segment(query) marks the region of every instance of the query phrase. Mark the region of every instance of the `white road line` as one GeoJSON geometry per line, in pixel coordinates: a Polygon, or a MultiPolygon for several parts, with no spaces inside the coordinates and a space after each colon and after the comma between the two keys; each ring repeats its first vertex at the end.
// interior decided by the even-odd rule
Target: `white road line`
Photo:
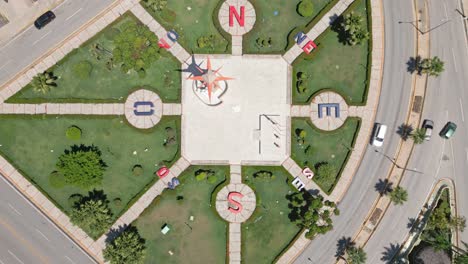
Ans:
{"type": "Polygon", "coordinates": [[[451,48],[452,55],[454,64],[454,68],[455,72],[459,72],[457,70],[457,65],[454,52],[453,48],[451,48]]]}
{"type": "Polygon", "coordinates": [[[17,261],[23,264],[25,263],[22,261],[20,260],[22,259],[20,259],[14,254],[9,250],[8,249],[9,254],[14,257],[17,261]]]}
{"type": "Polygon", "coordinates": [[[5,263],[1,260],[0,259],[0,264],[4,264],[5,263]]]}
{"type": "Polygon", "coordinates": [[[76,264],[72,259],[67,256],[64,257],[71,263],[76,264]]]}
{"type": "Polygon", "coordinates": [[[16,213],[21,216],[23,215],[14,207],[9,203],[8,202],[9,207],[16,213]]]}
{"type": "Polygon", "coordinates": [[[44,235],[40,230],[36,229],[35,229],[42,237],[48,241],[50,241],[47,236],[44,235]]]}
{"type": "Polygon", "coordinates": [[[36,44],[44,38],[53,31],[50,31],[48,32],[42,36],[42,37],[37,40],[33,42],[32,46],[36,45],[36,44]]]}
{"type": "Polygon", "coordinates": [[[443,3],[445,14],[445,20],[448,20],[448,16],[446,3],[444,0],[443,3]]]}
{"type": "Polygon", "coordinates": [[[466,156],[466,160],[468,163],[468,148],[465,148],[466,156]]]}
{"type": "Polygon", "coordinates": [[[461,113],[462,121],[464,122],[465,121],[464,116],[464,111],[462,101],[460,97],[459,101],[461,113]]]}
{"type": "Polygon", "coordinates": [[[8,61],[1,66],[0,67],[0,71],[2,69],[10,63],[11,63],[11,60],[8,60],[8,61]]]}
{"type": "Polygon", "coordinates": [[[70,19],[82,10],[84,8],[80,8],[71,15],[64,20],[67,21],[70,19]]]}

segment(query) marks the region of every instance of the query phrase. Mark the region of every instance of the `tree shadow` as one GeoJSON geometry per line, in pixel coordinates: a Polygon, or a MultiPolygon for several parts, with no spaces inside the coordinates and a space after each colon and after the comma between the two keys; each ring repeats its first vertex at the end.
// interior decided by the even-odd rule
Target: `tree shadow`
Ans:
{"type": "Polygon", "coordinates": [[[379,196],[384,196],[388,194],[393,191],[393,183],[391,182],[387,179],[381,180],[383,179],[379,179],[379,180],[375,185],[375,190],[381,195],[379,196]]]}
{"type": "Polygon", "coordinates": [[[415,224],[416,224],[417,220],[414,218],[408,218],[407,228],[410,229],[412,229],[415,224]]]}
{"type": "Polygon", "coordinates": [[[401,247],[398,243],[396,244],[390,243],[390,245],[389,247],[385,247],[385,251],[382,254],[381,260],[388,264],[393,263],[393,261],[397,256],[400,250],[400,246],[401,247]]]}
{"type": "Polygon", "coordinates": [[[422,59],[419,55],[415,57],[410,57],[406,64],[407,66],[407,71],[411,74],[415,73],[415,72],[419,75],[421,75],[421,70],[420,66],[419,66],[422,59]]]}
{"type": "Polygon", "coordinates": [[[337,249],[335,255],[335,256],[337,259],[337,260],[341,258],[345,255],[346,250],[350,248],[351,247],[355,246],[355,243],[353,242],[351,237],[346,237],[344,236],[338,240],[337,243],[337,249]]]}
{"type": "Polygon", "coordinates": [[[338,41],[340,43],[345,45],[349,43],[347,41],[348,37],[348,34],[342,24],[344,21],[344,17],[342,16],[337,16],[331,24],[331,30],[337,33],[338,41]]]}
{"type": "Polygon", "coordinates": [[[112,228],[106,235],[105,243],[110,243],[116,239],[118,237],[124,232],[130,232],[138,234],[139,238],[140,237],[140,241],[144,244],[145,243],[145,239],[142,238],[139,235],[138,229],[135,226],[131,225],[123,224],[125,225],[122,225],[117,228],[112,228]]]}
{"type": "Polygon", "coordinates": [[[405,124],[401,124],[398,128],[397,130],[397,134],[401,137],[403,141],[406,141],[409,137],[410,136],[414,129],[412,126],[412,125],[405,124]]]}
{"type": "Polygon", "coordinates": [[[88,201],[98,201],[100,200],[106,203],[110,203],[109,202],[107,199],[107,195],[102,191],[104,190],[97,190],[93,189],[95,190],[90,191],[87,196],[83,196],[77,205],[82,204],[88,201]]]}

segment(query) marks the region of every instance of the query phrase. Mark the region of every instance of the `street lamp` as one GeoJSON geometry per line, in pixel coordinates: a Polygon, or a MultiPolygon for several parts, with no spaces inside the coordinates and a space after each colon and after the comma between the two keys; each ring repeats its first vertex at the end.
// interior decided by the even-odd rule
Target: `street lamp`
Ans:
{"type": "Polygon", "coordinates": [[[402,167],[395,162],[395,159],[390,157],[384,153],[383,153],[376,149],[374,149],[374,152],[378,153],[385,157],[386,158],[394,165],[398,168],[401,169],[403,169],[403,171],[409,171],[421,174],[423,174],[424,173],[416,170],[407,169],[405,165],[405,167],[402,167]]]}

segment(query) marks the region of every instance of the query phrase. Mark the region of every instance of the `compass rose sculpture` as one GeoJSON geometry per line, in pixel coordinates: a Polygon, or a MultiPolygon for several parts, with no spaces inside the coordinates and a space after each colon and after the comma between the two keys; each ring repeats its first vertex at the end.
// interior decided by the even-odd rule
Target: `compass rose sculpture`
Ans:
{"type": "Polygon", "coordinates": [[[192,63],[188,65],[187,69],[184,69],[183,72],[187,72],[191,73],[191,76],[187,78],[194,81],[194,85],[193,89],[195,93],[200,99],[203,102],[208,105],[217,105],[222,102],[219,97],[226,91],[227,87],[227,80],[233,80],[233,78],[229,77],[222,76],[219,72],[221,67],[216,70],[212,69],[211,61],[209,57],[207,59],[207,67],[208,68],[204,69],[199,66],[203,63],[197,64],[194,58],[192,55],[192,63]]]}

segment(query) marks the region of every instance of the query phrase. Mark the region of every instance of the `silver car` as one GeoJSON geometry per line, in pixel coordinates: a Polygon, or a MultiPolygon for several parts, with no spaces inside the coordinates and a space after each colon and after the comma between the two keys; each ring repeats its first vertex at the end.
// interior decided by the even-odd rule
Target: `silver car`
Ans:
{"type": "Polygon", "coordinates": [[[430,140],[432,135],[434,124],[434,122],[432,120],[426,119],[423,121],[422,128],[423,129],[425,129],[425,140],[430,140]]]}

